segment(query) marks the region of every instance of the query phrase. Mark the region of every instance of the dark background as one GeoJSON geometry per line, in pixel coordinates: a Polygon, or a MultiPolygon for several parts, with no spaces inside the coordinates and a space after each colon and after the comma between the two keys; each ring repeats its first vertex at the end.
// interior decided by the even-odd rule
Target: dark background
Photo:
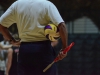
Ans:
{"type": "MultiPolygon", "coordinates": [[[[89,17],[94,23],[95,23],[96,27],[97,25],[100,30],[100,21],[99,23],[100,15],[100,0],[49,0],[55,4],[59,11],[66,23],[67,22],[72,21],[78,18],[85,16],[89,17]]],[[[7,10],[8,7],[15,1],[17,0],[0,0],[0,4],[3,8],[4,11],[7,10]]]]}
{"type": "MultiPolygon", "coordinates": [[[[68,52],[68,56],[64,59],[61,61],[57,62],[59,75],[100,75],[100,35],[98,31],[98,33],[77,33],[71,32],[73,33],[69,33],[68,39],[69,37],[68,43],[70,44],[71,42],[75,42],[75,44],[72,49],[68,52]]],[[[66,24],[70,22],[72,22],[83,17],[87,17],[87,18],[91,19],[91,20],[97,28],[99,32],[100,29],[100,0],[49,0],[54,3],[58,9],[63,19],[65,20],[66,24]]],[[[0,4],[2,7],[2,9],[1,10],[5,12],[7,9],[15,0],[0,0],[0,4]]],[[[17,31],[16,24],[14,24],[8,29],[13,33],[17,33],[17,31]]],[[[61,45],[61,40],[59,40],[59,44],[55,47],[57,54],[58,52],[61,48],[62,44],[61,45]]],[[[72,26],[72,31],[74,28],[74,23],[72,26]]],[[[1,36],[2,38],[2,35],[1,36]]]]}

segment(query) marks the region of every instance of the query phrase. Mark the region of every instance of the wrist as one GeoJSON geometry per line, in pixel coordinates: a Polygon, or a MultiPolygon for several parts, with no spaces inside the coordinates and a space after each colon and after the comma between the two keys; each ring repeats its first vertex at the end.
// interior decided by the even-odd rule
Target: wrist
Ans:
{"type": "Polygon", "coordinates": [[[15,42],[15,39],[13,37],[7,41],[9,41],[11,43],[15,42]]]}
{"type": "Polygon", "coordinates": [[[62,49],[64,49],[68,47],[68,45],[64,45],[63,47],[62,45],[62,49]]]}
{"type": "Polygon", "coordinates": [[[67,47],[62,47],[62,51],[63,50],[67,47]]]}

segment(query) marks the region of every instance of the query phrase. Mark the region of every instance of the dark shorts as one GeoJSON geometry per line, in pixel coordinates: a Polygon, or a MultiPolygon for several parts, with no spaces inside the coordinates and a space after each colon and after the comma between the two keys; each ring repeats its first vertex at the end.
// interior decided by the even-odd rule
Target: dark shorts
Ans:
{"type": "Polygon", "coordinates": [[[53,67],[49,68],[46,72],[43,72],[43,69],[54,60],[55,56],[55,52],[51,45],[51,42],[49,41],[42,41],[38,42],[22,42],[20,46],[18,60],[18,75],[57,75],[57,68],[56,63],[51,66],[53,67]]]}
{"type": "Polygon", "coordinates": [[[17,68],[17,64],[13,64],[15,65],[11,66],[9,73],[9,75],[18,75],[17,72],[18,71],[17,68]]]}
{"type": "Polygon", "coordinates": [[[9,75],[18,75],[17,72],[18,71],[17,68],[17,52],[14,51],[19,48],[17,47],[12,47],[13,51],[13,55],[11,67],[9,71],[9,75]]]}

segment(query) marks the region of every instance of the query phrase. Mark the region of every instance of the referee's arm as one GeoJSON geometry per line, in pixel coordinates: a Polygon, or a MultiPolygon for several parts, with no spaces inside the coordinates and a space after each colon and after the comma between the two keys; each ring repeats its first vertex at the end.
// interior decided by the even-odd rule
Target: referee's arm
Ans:
{"type": "Polygon", "coordinates": [[[63,45],[62,50],[66,48],[68,45],[68,33],[65,23],[60,14],[58,10],[54,4],[50,2],[48,3],[47,12],[47,17],[48,15],[47,19],[48,19],[54,23],[54,24],[58,26],[60,35],[62,42],[63,45]]]}
{"type": "Polygon", "coordinates": [[[65,49],[68,45],[68,32],[66,26],[64,22],[60,23],[58,26],[60,35],[62,42],[63,45],[62,49],[65,49]]]}

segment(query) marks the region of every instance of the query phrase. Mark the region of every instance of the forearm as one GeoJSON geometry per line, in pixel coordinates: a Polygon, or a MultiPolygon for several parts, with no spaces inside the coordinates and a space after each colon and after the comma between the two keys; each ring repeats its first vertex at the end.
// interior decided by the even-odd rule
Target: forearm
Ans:
{"type": "Polygon", "coordinates": [[[60,36],[62,41],[63,47],[61,48],[65,49],[68,45],[68,33],[65,23],[61,23],[58,25],[60,36]]]}
{"type": "Polygon", "coordinates": [[[9,41],[9,40],[14,39],[9,32],[8,28],[5,27],[0,24],[0,31],[5,38],[9,41]]]}

